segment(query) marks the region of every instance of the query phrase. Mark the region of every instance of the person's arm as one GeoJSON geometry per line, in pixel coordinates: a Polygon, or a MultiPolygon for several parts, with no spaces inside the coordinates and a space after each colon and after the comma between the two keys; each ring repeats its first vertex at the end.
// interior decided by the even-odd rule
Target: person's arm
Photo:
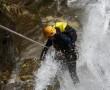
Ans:
{"type": "Polygon", "coordinates": [[[44,60],[45,58],[45,56],[49,48],[52,44],[52,41],[53,40],[49,39],[48,40],[45,46],[47,47],[44,47],[42,51],[40,56],[40,60],[44,60]]]}

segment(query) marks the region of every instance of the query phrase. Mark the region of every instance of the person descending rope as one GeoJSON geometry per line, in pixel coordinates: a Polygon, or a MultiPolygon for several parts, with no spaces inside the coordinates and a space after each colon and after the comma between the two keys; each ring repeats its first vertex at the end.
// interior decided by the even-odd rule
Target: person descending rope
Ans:
{"type": "Polygon", "coordinates": [[[66,64],[68,68],[74,83],[75,85],[78,81],[79,83],[79,81],[76,71],[76,64],[77,56],[75,47],[75,43],[77,39],[77,35],[76,30],[71,27],[71,26],[66,23],[68,22],[56,22],[55,25],[51,26],[52,25],[45,25],[42,31],[43,31],[44,36],[48,39],[46,44],[41,53],[40,59],[43,60],[44,60],[47,52],[49,48],[49,47],[53,45],[56,50],[57,51],[61,51],[64,55],[66,59],[65,62],[66,60],[66,64]]]}

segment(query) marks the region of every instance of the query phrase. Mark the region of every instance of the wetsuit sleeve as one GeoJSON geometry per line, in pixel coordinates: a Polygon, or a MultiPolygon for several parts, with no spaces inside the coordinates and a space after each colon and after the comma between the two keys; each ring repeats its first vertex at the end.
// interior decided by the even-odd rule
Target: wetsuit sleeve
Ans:
{"type": "Polygon", "coordinates": [[[44,47],[42,51],[40,56],[40,60],[44,60],[46,54],[49,48],[52,44],[52,40],[50,39],[49,38],[45,46],[47,47],[44,47]]]}

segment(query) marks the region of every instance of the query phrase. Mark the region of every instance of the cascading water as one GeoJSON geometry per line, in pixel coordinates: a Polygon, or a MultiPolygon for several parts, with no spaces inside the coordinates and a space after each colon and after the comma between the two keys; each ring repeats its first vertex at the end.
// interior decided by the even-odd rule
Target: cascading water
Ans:
{"type": "MultiPolygon", "coordinates": [[[[81,22],[82,22],[83,27],[82,38],[79,45],[80,46],[79,53],[79,57],[77,65],[77,71],[80,81],[80,83],[76,86],[73,85],[69,74],[67,69],[63,74],[61,73],[57,73],[59,68],[60,63],[59,65],[54,59],[53,61],[54,52],[50,54],[47,55],[46,60],[41,66],[38,71],[36,75],[37,75],[36,84],[36,90],[42,90],[46,89],[49,84],[50,86],[52,82],[56,75],[58,76],[58,79],[60,83],[60,89],[58,90],[110,90],[110,60],[109,62],[110,56],[110,34],[110,30],[109,32],[110,27],[109,22],[110,24],[110,5],[109,7],[110,1],[108,0],[94,0],[94,4],[93,1],[91,4],[90,0],[86,0],[86,2],[89,2],[84,6],[85,10],[85,14],[81,22]]],[[[79,2],[82,0],[72,0],[75,2],[79,2]]],[[[77,3],[75,4],[79,4],[79,5],[81,4],[77,3]]],[[[71,0],[67,0],[69,1],[71,0]]]]}
{"type": "MultiPolygon", "coordinates": [[[[79,71],[79,75],[81,80],[81,87],[85,88],[83,89],[86,90],[108,90],[110,89],[109,84],[110,77],[108,76],[110,71],[109,66],[110,62],[109,61],[110,55],[109,57],[110,52],[109,47],[110,47],[109,40],[109,26],[110,16],[109,11],[110,7],[108,5],[110,2],[109,0],[98,0],[96,3],[92,4],[91,3],[86,6],[86,13],[85,18],[83,22],[83,30],[84,28],[83,36],[83,40],[81,42],[81,46],[79,62],[81,61],[83,62],[82,67],[84,64],[84,68],[86,64],[87,65],[88,73],[87,70],[81,69],[82,71],[79,71]],[[86,73],[82,72],[85,71],[86,71],[86,73]],[[83,76],[84,74],[85,76],[83,76]],[[83,78],[85,77],[85,79],[83,78]],[[84,84],[85,82],[85,86],[84,84]]],[[[79,69],[80,70],[80,66],[79,69]]]]}
{"type": "Polygon", "coordinates": [[[59,63],[58,63],[53,59],[55,55],[55,50],[52,50],[54,52],[50,52],[51,50],[47,52],[49,53],[46,55],[46,59],[45,60],[42,64],[40,68],[37,73],[37,78],[36,82],[37,80],[36,84],[37,84],[35,88],[37,90],[42,90],[46,89],[49,84],[50,86],[53,81],[56,75],[59,68],[59,63]]]}

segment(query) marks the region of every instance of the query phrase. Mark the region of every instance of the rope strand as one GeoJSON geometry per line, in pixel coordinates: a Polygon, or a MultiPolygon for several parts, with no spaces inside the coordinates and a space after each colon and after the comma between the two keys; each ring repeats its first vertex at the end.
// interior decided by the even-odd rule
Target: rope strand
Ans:
{"type": "Polygon", "coordinates": [[[46,47],[45,45],[38,42],[32,39],[21,34],[10,29],[2,25],[0,25],[0,29],[1,28],[12,33],[17,35],[33,43],[38,44],[41,46],[46,47]]]}

